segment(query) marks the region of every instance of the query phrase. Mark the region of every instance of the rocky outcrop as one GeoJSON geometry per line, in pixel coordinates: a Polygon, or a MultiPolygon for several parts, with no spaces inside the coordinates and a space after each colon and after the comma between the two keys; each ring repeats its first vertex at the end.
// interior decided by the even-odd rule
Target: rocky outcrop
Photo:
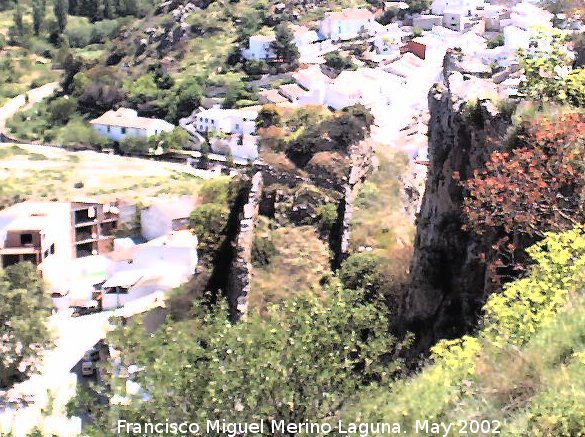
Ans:
{"type": "Polygon", "coordinates": [[[259,207],[262,192],[263,180],[261,172],[256,172],[252,178],[247,201],[243,206],[241,219],[239,223],[239,231],[234,243],[234,252],[230,267],[228,276],[226,293],[231,315],[233,320],[238,320],[247,314],[248,310],[248,299],[251,289],[252,261],[252,249],[254,241],[254,230],[258,219],[259,207]]]}
{"type": "Polygon", "coordinates": [[[416,334],[418,342],[416,350],[423,351],[440,338],[452,338],[469,331],[475,326],[482,306],[487,296],[494,288],[483,257],[490,257],[494,236],[488,233],[479,236],[463,230],[463,202],[465,194],[458,181],[452,178],[456,171],[463,180],[473,175],[473,170],[482,167],[492,151],[505,147],[505,139],[510,123],[508,118],[500,114],[493,103],[487,96],[493,95],[493,83],[457,72],[453,73],[446,71],[444,83],[436,85],[430,92],[429,155],[430,164],[422,206],[417,218],[417,233],[411,272],[411,283],[406,295],[400,312],[405,319],[406,328],[416,334]]]}

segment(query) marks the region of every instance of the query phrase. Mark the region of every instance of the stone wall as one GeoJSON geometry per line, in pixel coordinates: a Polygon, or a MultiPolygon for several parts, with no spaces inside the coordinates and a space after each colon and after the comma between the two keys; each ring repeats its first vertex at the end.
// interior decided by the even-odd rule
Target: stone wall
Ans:
{"type": "Polygon", "coordinates": [[[243,206],[237,236],[234,242],[234,252],[230,267],[228,276],[226,293],[231,315],[233,320],[237,320],[246,315],[248,311],[248,297],[251,291],[252,257],[252,249],[254,241],[254,232],[258,217],[260,200],[262,195],[263,179],[261,172],[256,172],[252,178],[248,195],[247,201],[243,206]]]}

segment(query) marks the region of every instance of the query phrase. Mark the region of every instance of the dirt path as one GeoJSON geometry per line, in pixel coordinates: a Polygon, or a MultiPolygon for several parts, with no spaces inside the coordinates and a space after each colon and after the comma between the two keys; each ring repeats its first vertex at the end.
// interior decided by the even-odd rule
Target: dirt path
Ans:
{"type": "Polygon", "coordinates": [[[0,107],[0,134],[5,133],[5,129],[6,121],[19,111],[28,109],[45,98],[51,95],[59,85],[58,82],[54,82],[32,89],[26,93],[15,97],[6,103],[4,106],[0,107]],[[28,104],[27,102],[26,95],[28,95],[28,104]]]}

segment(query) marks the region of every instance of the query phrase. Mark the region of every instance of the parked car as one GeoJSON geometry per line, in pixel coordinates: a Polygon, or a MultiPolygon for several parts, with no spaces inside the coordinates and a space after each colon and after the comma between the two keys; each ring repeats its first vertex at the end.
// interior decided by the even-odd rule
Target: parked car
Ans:
{"type": "Polygon", "coordinates": [[[99,308],[98,304],[95,300],[91,300],[86,302],[78,302],[70,306],[73,310],[72,317],[76,317],[90,314],[94,313],[99,312],[99,308]]]}
{"type": "Polygon", "coordinates": [[[94,362],[90,360],[91,361],[83,361],[81,364],[81,372],[82,376],[92,376],[94,375],[96,371],[96,367],[94,362]]]}

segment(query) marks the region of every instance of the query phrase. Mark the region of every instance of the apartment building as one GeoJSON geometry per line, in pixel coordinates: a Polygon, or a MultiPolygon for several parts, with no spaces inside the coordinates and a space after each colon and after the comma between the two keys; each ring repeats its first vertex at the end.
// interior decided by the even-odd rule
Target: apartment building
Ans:
{"type": "Polygon", "coordinates": [[[114,237],[113,233],[118,224],[117,208],[95,202],[22,202],[0,212],[0,256],[2,268],[21,262],[28,261],[39,267],[48,260],[54,260],[55,264],[86,256],[106,253],[112,250],[114,237]]]}

